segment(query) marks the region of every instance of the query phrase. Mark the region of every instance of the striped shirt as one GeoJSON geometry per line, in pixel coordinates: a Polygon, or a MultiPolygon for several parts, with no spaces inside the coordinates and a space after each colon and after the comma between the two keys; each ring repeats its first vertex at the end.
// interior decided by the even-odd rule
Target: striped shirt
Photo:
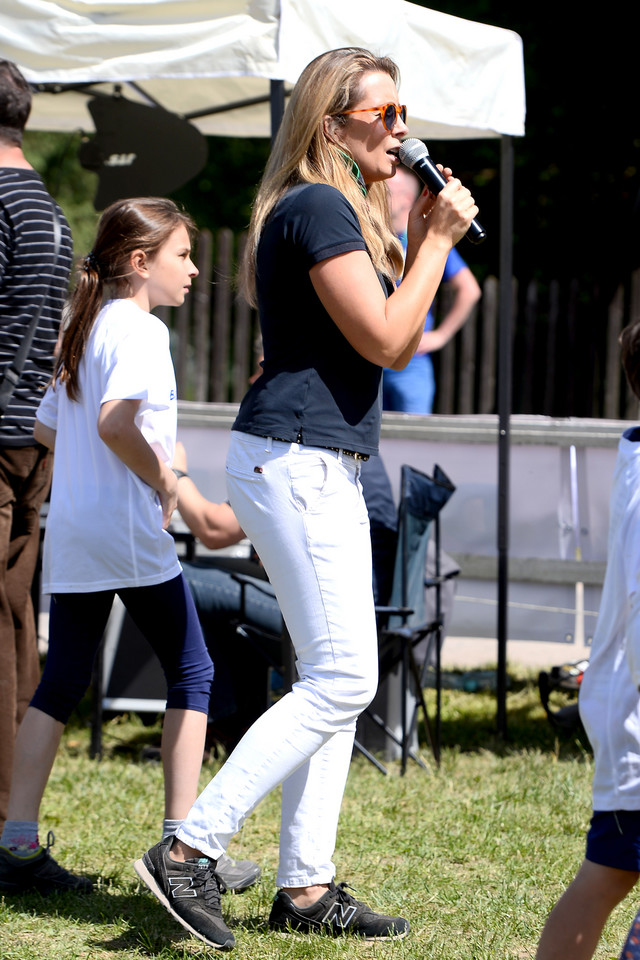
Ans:
{"type": "Polygon", "coordinates": [[[31,169],[0,167],[0,378],[12,360],[35,312],[43,305],[31,347],[19,381],[6,411],[0,420],[0,445],[16,447],[34,444],[33,429],[35,414],[53,369],[53,352],[57,338],[62,308],[67,293],[72,254],[71,232],[62,213],[57,207],[62,227],[62,241],[57,263],[55,263],[52,201],[40,176],[31,169]]]}

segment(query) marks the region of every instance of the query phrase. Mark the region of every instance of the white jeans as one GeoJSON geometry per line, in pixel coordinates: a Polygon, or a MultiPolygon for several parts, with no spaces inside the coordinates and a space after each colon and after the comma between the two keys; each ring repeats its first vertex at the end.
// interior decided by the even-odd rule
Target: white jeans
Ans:
{"type": "Polygon", "coordinates": [[[299,680],[287,694],[256,721],[197,800],[177,834],[186,843],[217,860],[248,815],[269,792],[282,783],[280,853],[277,886],[293,887],[329,882],[334,876],[333,856],[339,812],[351,757],[357,716],[369,704],[376,691],[378,675],[377,639],[372,590],[371,550],[368,517],[359,480],[360,465],[351,457],[325,450],[233,432],[227,462],[228,495],[240,523],[257,550],[275,591],[295,649],[299,680]]]}

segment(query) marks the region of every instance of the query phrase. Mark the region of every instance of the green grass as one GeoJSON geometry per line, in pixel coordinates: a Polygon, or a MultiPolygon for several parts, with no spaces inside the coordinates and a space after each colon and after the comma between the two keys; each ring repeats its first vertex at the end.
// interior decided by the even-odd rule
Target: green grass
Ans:
{"type": "MultiPolygon", "coordinates": [[[[410,958],[414,960],[512,960],[533,957],[546,915],[580,864],[590,812],[591,754],[581,738],[558,738],[545,718],[534,683],[526,678],[512,683],[508,698],[509,737],[506,743],[495,736],[495,696],[488,692],[443,691],[442,764],[427,772],[412,764],[403,778],[395,767],[387,778],[358,756],[353,761],[342,812],[336,854],[337,876],[353,885],[357,897],[384,911],[401,913],[410,919],[413,931],[405,941],[370,945],[348,939],[282,937],[266,929],[275,876],[279,809],[277,795],[270,796],[249,820],[228,851],[234,856],[255,858],[263,867],[263,881],[255,888],[222,901],[237,938],[237,960],[272,960],[276,958],[410,958]]],[[[42,808],[42,833],[52,828],[58,837],[53,855],[71,870],[88,873],[97,883],[91,897],[68,895],[46,898],[34,894],[0,900],[0,957],[4,960],[174,960],[218,955],[185,932],[140,885],[130,864],[158,838],[162,809],[162,775],[159,763],[141,760],[144,746],[159,741],[159,726],[146,727],[135,717],[124,717],[104,725],[104,758],[99,762],[88,759],[88,730],[79,722],[67,729],[42,808]]],[[[632,898],[614,913],[595,957],[616,958],[637,904],[632,898]]],[[[218,766],[215,759],[203,766],[203,786],[218,766]]]]}

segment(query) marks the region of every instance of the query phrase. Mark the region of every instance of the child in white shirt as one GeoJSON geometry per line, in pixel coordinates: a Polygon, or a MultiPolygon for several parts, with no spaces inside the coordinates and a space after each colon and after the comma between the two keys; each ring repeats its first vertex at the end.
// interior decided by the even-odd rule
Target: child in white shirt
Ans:
{"type": "MultiPolygon", "coordinates": [[[[537,960],[588,960],[592,957],[607,919],[617,904],[632,890],[640,874],[640,427],[627,429],[620,440],[611,496],[607,570],[589,665],[582,681],[579,698],[580,714],[594,752],[593,815],[587,837],[585,858],[576,876],[550,914],[543,931],[536,956],[537,960]]],[[[626,326],[621,335],[622,361],[631,389],[640,398],[640,322],[626,326]]],[[[633,927],[622,955],[627,960],[640,958],[640,952],[632,952],[633,927]]]]}
{"type": "Polygon", "coordinates": [[[165,833],[182,820],[196,796],[204,744],[213,667],[167,525],[177,502],[177,477],[172,468],[177,422],[176,386],[166,326],[149,312],[158,305],[181,305],[197,272],[190,255],[193,221],[171,201],[159,197],[118,201],[102,214],[93,251],[80,264],[77,282],[70,300],[54,378],[39,408],[34,435],[38,441],[55,450],[54,475],[44,546],[43,589],[51,595],[49,650],[42,678],[18,732],[8,817],[0,843],[0,892],[72,890],[90,892],[91,880],[70,874],[38,842],[39,807],[65,724],[90,682],[93,662],[116,592],[160,659],[169,687],[161,746],[165,777],[165,833]]]}

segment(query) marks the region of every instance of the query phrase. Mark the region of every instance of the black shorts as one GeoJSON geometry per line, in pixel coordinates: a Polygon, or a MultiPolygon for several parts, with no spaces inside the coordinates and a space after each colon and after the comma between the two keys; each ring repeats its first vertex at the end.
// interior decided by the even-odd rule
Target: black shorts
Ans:
{"type": "Polygon", "coordinates": [[[640,872],[640,811],[594,811],[587,836],[585,859],[601,865],[624,870],[640,872]]]}

